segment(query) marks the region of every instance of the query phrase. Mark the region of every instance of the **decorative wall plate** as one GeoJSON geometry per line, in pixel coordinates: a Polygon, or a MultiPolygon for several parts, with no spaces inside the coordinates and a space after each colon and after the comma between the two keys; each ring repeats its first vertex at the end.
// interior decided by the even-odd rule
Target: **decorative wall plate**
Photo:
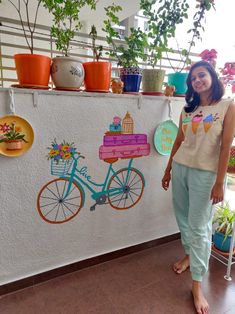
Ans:
{"type": "Polygon", "coordinates": [[[178,132],[178,128],[176,124],[170,119],[163,122],[156,128],[154,136],[154,144],[155,148],[159,154],[164,155],[170,155],[171,151],[173,145],[178,132]]]}
{"type": "Polygon", "coordinates": [[[16,115],[5,115],[7,116],[0,117],[0,138],[9,131],[12,124],[14,124],[15,128],[15,131],[26,136],[24,138],[27,142],[22,141],[22,148],[20,149],[7,149],[7,144],[4,142],[0,143],[0,154],[5,156],[12,157],[17,157],[26,153],[31,147],[33,143],[34,139],[34,132],[32,127],[28,121],[21,117],[16,115]]]}

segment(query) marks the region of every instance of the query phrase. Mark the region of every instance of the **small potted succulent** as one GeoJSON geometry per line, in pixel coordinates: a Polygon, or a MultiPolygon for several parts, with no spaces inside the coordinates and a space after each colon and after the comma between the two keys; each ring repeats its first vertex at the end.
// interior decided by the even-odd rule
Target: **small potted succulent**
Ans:
{"type": "Polygon", "coordinates": [[[123,9],[120,6],[112,5],[105,8],[107,18],[104,22],[104,26],[102,30],[106,33],[106,39],[108,44],[110,45],[109,56],[115,58],[117,61],[117,65],[121,66],[120,73],[120,77],[124,84],[123,92],[138,92],[139,90],[142,77],[142,69],[140,69],[138,65],[139,61],[143,59],[145,54],[145,50],[147,39],[146,34],[139,29],[141,28],[135,29],[131,27],[129,36],[124,36],[124,42],[120,42],[121,38],[118,32],[114,29],[113,25],[120,25],[120,21],[116,14],[123,9]]]}
{"type": "Polygon", "coordinates": [[[14,56],[16,71],[18,79],[19,85],[25,87],[29,88],[34,87],[48,87],[49,80],[50,76],[50,71],[51,59],[50,57],[37,54],[34,53],[34,32],[35,34],[38,12],[42,3],[42,0],[38,0],[34,10],[30,10],[30,3],[34,1],[30,0],[26,1],[15,1],[8,0],[4,1],[0,1],[3,4],[8,3],[13,6],[16,11],[17,11],[21,27],[22,28],[25,40],[30,51],[30,53],[16,54],[14,56]],[[26,23],[23,22],[25,18],[26,23]]]}
{"type": "Polygon", "coordinates": [[[82,24],[80,21],[80,10],[87,5],[92,9],[96,8],[96,0],[75,0],[77,1],[69,0],[41,0],[45,8],[47,8],[53,17],[53,24],[51,28],[51,34],[55,41],[57,50],[61,52],[63,55],[53,58],[52,63],[51,74],[52,80],[57,89],[70,90],[78,90],[82,84],[84,79],[84,69],[80,60],[76,57],[69,56],[69,52],[71,49],[71,42],[74,38],[77,31],[81,30],[82,24]]]}
{"type": "Polygon", "coordinates": [[[91,28],[89,35],[91,37],[92,41],[93,61],[89,62],[84,62],[83,65],[85,72],[85,78],[84,80],[85,90],[89,92],[109,92],[111,76],[111,62],[105,61],[101,61],[99,60],[102,55],[103,50],[103,46],[101,45],[97,46],[96,44],[97,36],[97,31],[95,25],[92,25],[91,28]]]}
{"type": "Polygon", "coordinates": [[[230,207],[229,203],[227,201],[227,203],[219,205],[216,206],[216,211],[213,218],[213,223],[216,227],[215,232],[213,236],[213,241],[215,248],[223,252],[229,252],[230,248],[232,234],[234,221],[235,221],[235,211],[233,211],[230,207]]]}
{"type": "Polygon", "coordinates": [[[12,123],[9,125],[5,123],[2,130],[3,134],[0,135],[0,143],[5,143],[7,151],[8,150],[21,150],[23,147],[23,142],[28,143],[28,142],[25,138],[25,134],[24,134],[20,132],[20,128],[15,125],[15,123],[12,123]]]}

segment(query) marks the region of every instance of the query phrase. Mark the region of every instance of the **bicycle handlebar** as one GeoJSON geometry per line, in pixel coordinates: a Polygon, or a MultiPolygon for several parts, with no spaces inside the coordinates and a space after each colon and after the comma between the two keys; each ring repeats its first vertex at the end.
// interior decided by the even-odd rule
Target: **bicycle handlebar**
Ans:
{"type": "Polygon", "coordinates": [[[85,156],[81,155],[79,154],[81,153],[75,152],[74,155],[73,159],[74,158],[76,160],[78,160],[80,158],[85,159],[85,156]],[[74,156],[77,155],[77,157],[74,156]]]}

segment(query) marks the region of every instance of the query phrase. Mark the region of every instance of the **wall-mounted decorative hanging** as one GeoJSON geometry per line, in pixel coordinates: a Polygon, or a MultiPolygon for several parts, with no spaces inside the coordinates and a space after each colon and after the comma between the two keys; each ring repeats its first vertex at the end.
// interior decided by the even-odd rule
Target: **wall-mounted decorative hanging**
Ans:
{"type": "Polygon", "coordinates": [[[20,156],[24,154],[29,150],[33,143],[34,139],[34,132],[32,127],[28,121],[19,116],[15,115],[7,115],[0,118],[0,154],[10,157],[16,157],[20,156]]]}
{"type": "Polygon", "coordinates": [[[172,117],[171,102],[172,101],[168,100],[169,112],[169,119],[161,123],[156,129],[154,135],[154,144],[155,148],[159,154],[164,155],[170,155],[174,142],[178,132],[178,129],[177,125],[173,122],[172,117]]]}
{"type": "Polygon", "coordinates": [[[135,206],[140,200],[144,190],[145,182],[143,174],[137,169],[132,166],[135,157],[145,156],[150,153],[150,146],[147,142],[147,135],[143,134],[122,134],[121,118],[117,117],[113,117],[113,123],[109,125],[109,131],[106,132],[103,140],[103,144],[100,148],[99,153],[100,159],[104,159],[108,164],[107,170],[102,181],[98,182],[94,180],[89,173],[88,167],[81,162],[85,157],[81,155],[76,150],[73,143],[63,142],[59,144],[54,140],[49,150],[48,159],[51,159],[51,174],[60,177],[46,183],[41,189],[38,195],[37,202],[37,209],[42,219],[48,223],[57,224],[65,223],[75,217],[84,205],[86,194],[85,190],[89,190],[94,203],[89,210],[94,211],[97,205],[109,204],[113,208],[119,210],[125,210],[135,206]],[[128,159],[126,167],[122,168],[112,165],[120,159],[128,159]]]}

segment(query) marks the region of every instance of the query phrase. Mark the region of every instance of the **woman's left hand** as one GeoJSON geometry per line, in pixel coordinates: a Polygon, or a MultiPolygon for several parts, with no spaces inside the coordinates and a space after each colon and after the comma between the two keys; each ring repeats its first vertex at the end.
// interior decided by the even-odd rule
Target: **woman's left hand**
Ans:
{"type": "Polygon", "coordinates": [[[217,183],[215,183],[211,191],[211,195],[210,200],[211,198],[212,202],[213,205],[223,201],[224,195],[224,189],[223,184],[217,183]]]}

